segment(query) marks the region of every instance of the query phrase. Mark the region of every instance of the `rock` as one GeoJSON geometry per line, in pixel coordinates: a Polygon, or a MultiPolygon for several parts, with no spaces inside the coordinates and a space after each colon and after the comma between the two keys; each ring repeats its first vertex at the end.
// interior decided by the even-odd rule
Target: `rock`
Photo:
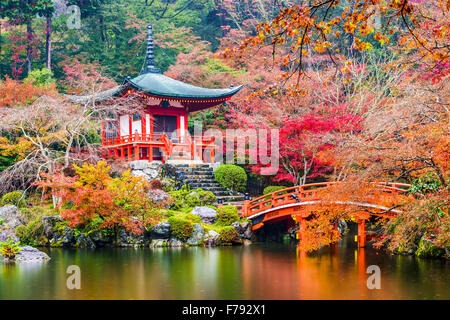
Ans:
{"type": "Polygon", "coordinates": [[[147,177],[148,180],[152,180],[156,179],[160,177],[160,174],[158,170],[156,169],[151,168],[147,168],[143,170],[143,172],[147,177]]]}
{"type": "Polygon", "coordinates": [[[218,237],[219,237],[219,233],[213,230],[210,230],[205,236],[203,240],[204,243],[209,246],[213,246],[216,245],[218,237]]]}
{"type": "Polygon", "coordinates": [[[235,228],[238,233],[240,238],[243,239],[251,239],[252,233],[251,223],[250,222],[238,223],[240,222],[235,222],[230,225],[233,226],[235,228]]]}
{"type": "Polygon", "coordinates": [[[13,229],[20,225],[24,224],[24,220],[20,210],[15,206],[13,205],[9,205],[1,207],[0,208],[0,219],[2,219],[3,223],[3,225],[6,225],[13,229]]]}
{"type": "Polygon", "coordinates": [[[203,228],[201,224],[195,224],[193,227],[193,234],[186,242],[187,244],[195,246],[201,244],[205,233],[203,228]]]}
{"type": "Polygon", "coordinates": [[[174,237],[171,237],[167,243],[167,246],[172,247],[183,247],[184,245],[184,243],[180,240],[174,237]]]}
{"type": "Polygon", "coordinates": [[[205,207],[195,206],[191,212],[191,213],[200,217],[201,217],[201,221],[204,223],[213,224],[215,221],[215,217],[217,214],[216,210],[213,209],[208,207],[205,207]]]}
{"type": "Polygon", "coordinates": [[[62,246],[65,247],[69,247],[73,246],[76,242],[76,241],[73,228],[65,227],[64,230],[61,241],[62,246]]]}
{"type": "Polygon", "coordinates": [[[445,250],[434,245],[432,241],[428,239],[426,239],[424,235],[419,242],[419,245],[417,250],[415,253],[415,255],[421,258],[438,258],[442,257],[445,253],[445,250]]]}
{"type": "Polygon", "coordinates": [[[147,175],[141,170],[133,170],[132,172],[131,170],[131,175],[135,176],[136,177],[143,177],[146,181],[150,181],[150,179],[148,179],[147,175]]]}
{"type": "Polygon", "coordinates": [[[77,247],[82,248],[95,248],[96,246],[92,239],[84,233],[82,233],[78,238],[76,244],[77,247]]]}
{"type": "Polygon", "coordinates": [[[107,235],[103,232],[99,231],[94,231],[89,234],[89,236],[94,243],[95,243],[96,247],[103,247],[111,245],[113,242],[113,238],[111,235],[107,235]]]}
{"type": "Polygon", "coordinates": [[[141,235],[135,234],[131,232],[125,232],[127,231],[123,228],[119,231],[118,240],[118,245],[121,247],[139,247],[144,245],[144,236],[142,233],[141,235]]]}
{"type": "Polygon", "coordinates": [[[7,227],[3,229],[2,228],[0,225],[0,242],[8,241],[9,240],[14,240],[12,241],[17,242],[20,240],[16,235],[14,229],[7,227]]]}
{"type": "Polygon", "coordinates": [[[53,236],[53,230],[56,224],[57,223],[62,221],[61,217],[59,216],[44,216],[42,217],[43,227],[43,234],[48,238],[52,238],[53,236]]]}
{"type": "Polygon", "coordinates": [[[152,248],[167,247],[167,240],[165,239],[153,239],[150,244],[149,247],[152,248]]]}
{"type": "Polygon", "coordinates": [[[168,239],[170,235],[170,227],[171,227],[170,223],[166,222],[162,222],[153,226],[151,230],[151,237],[155,239],[168,239]]]}
{"type": "Polygon", "coordinates": [[[147,160],[135,160],[137,161],[133,161],[129,162],[129,165],[132,170],[143,170],[147,168],[149,163],[147,160]]]}
{"type": "Polygon", "coordinates": [[[162,202],[167,201],[170,197],[170,195],[164,191],[162,190],[150,190],[147,195],[152,201],[157,202],[162,202]]]}
{"type": "Polygon", "coordinates": [[[16,255],[15,260],[17,262],[44,262],[50,260],[50,257],[45,253],[37,249],[30,246],[26,246],[22,247],[20,252],[16,255]]]}

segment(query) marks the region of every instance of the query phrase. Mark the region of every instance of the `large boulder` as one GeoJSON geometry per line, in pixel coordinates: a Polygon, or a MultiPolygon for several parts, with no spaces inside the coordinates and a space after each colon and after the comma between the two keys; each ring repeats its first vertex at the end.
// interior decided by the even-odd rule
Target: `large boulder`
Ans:
{"type": "Polygon", "coordinates": [[[45,253],[37,249],[30,246],[26,246],[22,247],[20,252],[16,255],[15,260],[17,262],[44,262],[50,260],[50,257],[45,253]]]}
{"type": "Polygon", "coordinates": [[[61,245],[64,247],[72,247],[76,242],[74,229],[67,227],[63,229],[64,230],[61,241],[61,245]]]}
{"type": "Polygon", "coordinates": [[[172,247],[183,247],[184,245],[184,243],[179,239],[175,237],[171,237],[167,243],[167,246],[172,247]]]}
{"type": "Polygon", "coordinates": [[[166,222],[162,222],[153,226],[151,230],[151,237],[154,239],[168,239],[170,235],[170,227],[171,227],[170,223],[166,222]]]}
{"type": "Polygon", "coordinates": [[[104,247],[112,245],[112,244],[114,240],[112,235],[108,235],[101,231],[94,231],[89,234],[90,239],[95,243],[96,247],[104,247]]]}
{"type": "Polygon", "coordinates": [[[238,233],[240,238],[243,239],[251,239],[252,233],[252,227],[250,222],[245,222],[241,223],[237,222],[235,222],[231,224],[236,230],[238,233]]]}
{"type": "Polygon", "coordinates": [[[129,165],[132,170],[143,170],[147,168],[149,163],[148,162],[147,160],[135,160],[137,161],[133,161],[129,162],[129,165]]]}
{"type": "Polygon", "coordinates": [[[426,238],[426,236],[423,236],[419,242],[419,245],[417,250],[415,253],[415,255],[421,258],[438,258],[442,257],[445,253],[445,249],[435,246],[433,242],[429,239],[426,238]]]}
{"type": "Polygon", "coordinates": [[[0,226],[0,242],[8,241],[9,240],[14,240],[12,241],[17,242],[20,240],[16,235],[14,229],[8,227],[2,228],[2,226],[0,226]]]}
{"type": "Polygon", "coordinates": [[[20,210],[15,206],[13,205],[8,205],[6,206],[0,207],[0,219],[3,221],[2,225],[6,225],[13,229],[20,225],[24,224],[24,220],[20,210]]]}
{"type": "Polygon", "coordinates": [[[76,245],[77,247],[82,248],[95,248],[96,246],[95,244],[89,236],[84,233],[83,233],[77,238],[76,245]]]}
{"type": "Polygon", "coordinates": [[[210,230],[205,236],[203,240],[204,244],[210,246],[214,246],[218,243],[217,242],[219,235],[220,234],[213,230],[210,230]]]}
{"type": "Polygon", "coordinates": [[[195,206],[191,212],[191,213],[200,217],[201,217],[201,220],[203,223],[212,224],[215,222],[215,218],[217,214],[216,210],[213,209],[209,207],[195,206]]]}
{"type": "Polygon", "coordinates": [[[144,236],[142,233],[141,235],[132,233],[133,232],[128,232],[123,228],[119,231],[118,238],[118,245],[121,247],[139,247],[144,245],[144,236]]]}
{"type": "Polygon", "coordinates": [[[147,194],[148,197],[153,201],[157,203],[167,201],[170,197],[170,195],[164,191],[163,190],[159,190],[155,189],[157,190],[150,190],[147,194]]]}
{"type": "Polygon", "coordinates": [[[167,239],[153,239],[150,244],[149,246],[150,248],[154,248],[167,247],[167,239]]]}
{"type": "Polygon", "coordinates": [[[193,233],[191,237],[187,239],[186,243],[190,245],[195,246],[201,244],[204,236],[205,232],[201,224],[195,224],[193,227],[193,233]]]}
{"type": "Polygon", "coordinates": [[[49,239],[53,237],[54,233],[54,231],[53,231],[56,224],[57,223],[62,221],[62,218],[59,216],[44,216],[42,217],[43,227],[43,233],[45,237],[49,238],[49,239]]]}

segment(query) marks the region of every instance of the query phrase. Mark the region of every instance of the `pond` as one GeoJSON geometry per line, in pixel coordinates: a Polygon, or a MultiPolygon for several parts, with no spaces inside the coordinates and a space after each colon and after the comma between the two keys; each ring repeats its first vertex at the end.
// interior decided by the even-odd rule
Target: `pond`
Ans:
{"type": "Polygon", "coordinates": [[[144,249],[44,249],[53,260],[42,264],[0,264],[0,299],[450,299],[450,284],[449,263],[441,260],[426,260],[408,256],[393,256],[370,248],[357,249],[351,234],[338,244],[310,255],[299,252],[294,244],[284,243],[257,243],[247,246],[205,248],[201,247],[144,249]],[[69,276],[66,272],[69,265],[78,265],[81,271],[81,290],[68,290],[66,283],[69,276]],[[366,268],[373,264],[380,268],[380,289],[368,289],[366,268]]]}

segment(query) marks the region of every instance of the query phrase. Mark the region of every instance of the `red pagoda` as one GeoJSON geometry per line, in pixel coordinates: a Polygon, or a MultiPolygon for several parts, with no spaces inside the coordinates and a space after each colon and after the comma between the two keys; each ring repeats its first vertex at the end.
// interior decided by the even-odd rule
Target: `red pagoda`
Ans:
{"type": "Polygon", "coordinates": [[[138,95],[145,104],[144,111],[133,114],[117,114],[114,120],[107,120],[102,123],[102,145],[106,148],[108,156],[113,156],[127,160],[146,160],[150,161],[159,160],[163,162],[172,161],[188,163],[192,161],[201,162],[213,162],[216,148],[213,137],[200,137],[190,136],[187,130],[189,113],[213,107],[227,101],[243,87],[241,86],[224,89],[211,89],[194,86],[168,77],[162,74],[154,64],[152,26],[148,25],[147,67],[135,78],[131,79],[127,77],[123,84],[110,92],[111,96],[122,97],[129,95],[138,95]]]}

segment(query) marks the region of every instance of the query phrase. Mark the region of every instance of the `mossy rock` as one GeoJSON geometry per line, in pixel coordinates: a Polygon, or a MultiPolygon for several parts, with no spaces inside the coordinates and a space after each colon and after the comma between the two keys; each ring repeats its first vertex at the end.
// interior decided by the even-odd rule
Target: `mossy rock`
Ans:
{"type": "Polygon", "coordinates": [[[241,243],[241,240],[237,231],[234,227],[230,226],[227,226],[222,229],[217,240],[220,245],[231,245],[241,243]]]}
{"type": "Polygon", "coordinates": [[[422,237],[419,243],[418,249],[415,253],[416,256],[422,258],[439,258],[443,257],[445,253],[445,249],[436,246],[429,240],[424,237],[422,237]]]}
{"type": "Polygon", "coordinates": [[[217,225],[224,226],[229,226],[233,223],[239,220],[237,208],[231,205],[224,205],[224,206],[217,208],[216,223],[217,225]]]}

